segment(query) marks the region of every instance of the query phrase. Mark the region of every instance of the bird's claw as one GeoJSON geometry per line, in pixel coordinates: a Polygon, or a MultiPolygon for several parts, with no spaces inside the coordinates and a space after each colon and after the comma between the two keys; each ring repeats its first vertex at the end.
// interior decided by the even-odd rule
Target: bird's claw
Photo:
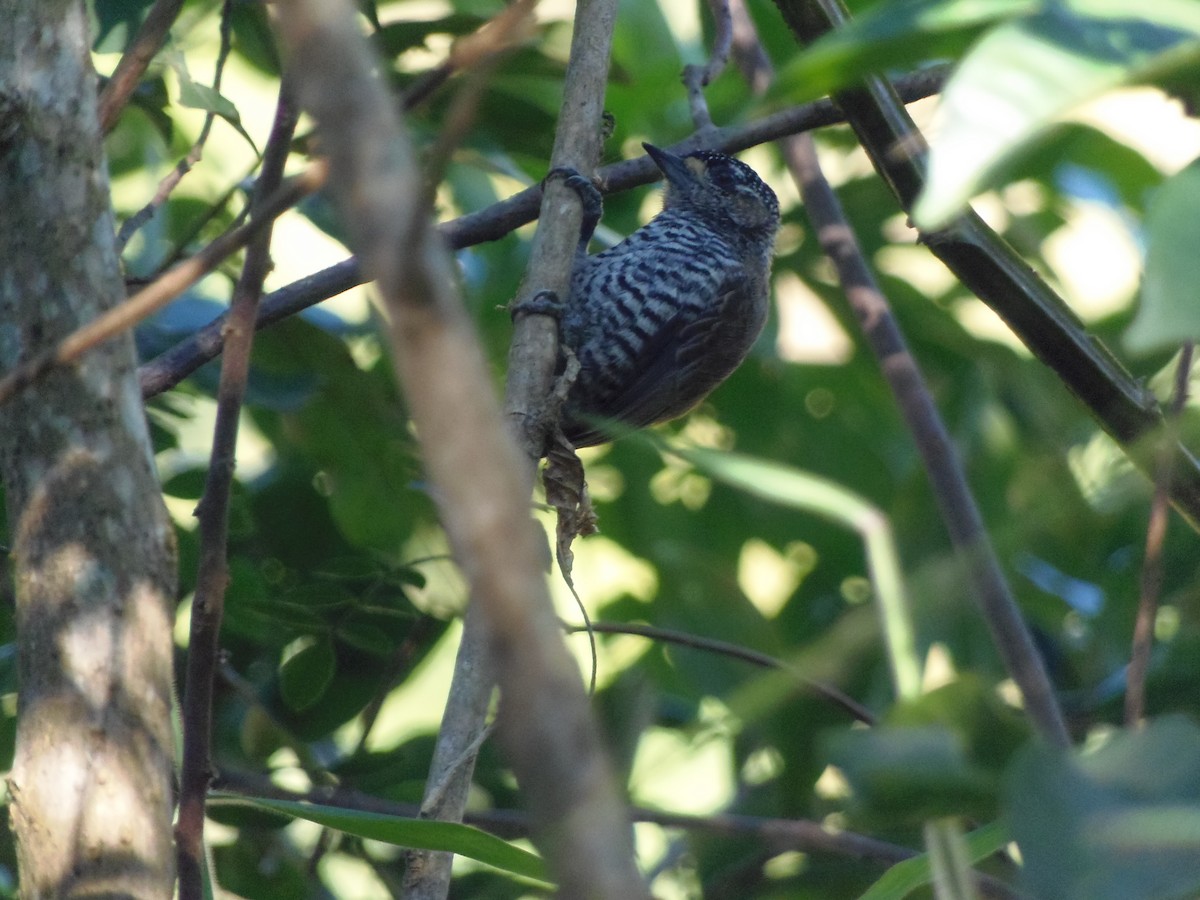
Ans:
{"type": "Polygon", "coordinates": [[[582,223],[581,232],[585,239],[589,239],[601,217],[603,209],[602,195],[594,182],[572,167],[558,166],[551,169],[545,179],[544,184],[554,178],[561,178],[565,186],[574,191],[580,200],[582,208],[582,223]]]}
{"type": "Polygon", "coordinates": [[[529,298],[517,301],[510,306],[510,314],[514,322],[519,316],[528,315],[543,315],[551,317],[557,320],[561,320],[564,305],[555,292],[548,290],[541,290],[529,298]]]}

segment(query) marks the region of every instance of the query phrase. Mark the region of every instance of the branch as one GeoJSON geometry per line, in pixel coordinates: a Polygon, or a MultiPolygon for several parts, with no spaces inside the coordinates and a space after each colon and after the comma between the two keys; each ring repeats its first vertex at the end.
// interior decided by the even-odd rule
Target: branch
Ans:
{"type": "MultiPolygon", "coordinates": [[[[881,291],[836,194],[822,172],[812,137],[806,134],[779,142],[787,165],[799,187],[806,213],[815,227],[820,246],[834,265],[847,299],[919,451],[937,503],[959,560],[966,566],[982,616],[1008,672],[1022,692],[1026,710],[1037,732],[1050,744],[1069,747],[1070,738],[1045,667],[1003,573],[952,442],[921,373],[885,295],[881,291]]],[[[759,68],[750,79],[760,84],[772,77],[765,55],[747,46],[742,69],[759,68]]],[[[758,45],[754,25],[738,3],[740,34],[744,45],[758,45]]]]}
{"type": "Polygon", "coordinates": [[[149,65],[165,43],[170,27],[178,16],[184,0],[156,0],[139,29],[133,41],[122,56],[100,94],[99,103],[99,115],[101,128],[104,133],[111,131],[116,124],[123,109],[149,65]]]}
{"type": "MultiPolygon", "coordinates": [[[[170,302],[227,258],[245,246],[277,217],[324,183],[325,165],[317,163],[298,175],[287,180],[263,202],[260,213],[250,222],[219,237],[193,257],[177,265],[145,288],[68,335],[56,345],[17,365],[0,380],[0,406],[51,369],[76,362],[87,351],[129,329],[170,302]]],[[[227,337],[227,321],[221,317],[222,346],[227,337]]],[[[250,326],[257,331],[257,321],[250,326]]]]}
{"type": "MultiPolygon", "coordinates": [[[[3,614],[11,643],[7,666],[17,673],[17,732],[4,740],[12,763],[7,776],[7,817],[15,839],[4,856],[21,883],[5,890],[29,898],[170,898],[175,877],[170,834],[174,791],[173,658],[172,626],[177,592],[176,547],[133,374],[137,355],[128,336],[91,355],[85,365],[62,371],[0,409],[0,463],[6,520],[3,614]]],[[[86,3],[25,1],[4,3],[0,59],[0,267],[0,371],[7,371],[121,301],[124,293],[115,249],[109,180],[95,105],[97,92],[86,3]]]]}
{"type": "Polygon", "coordinates": [[[682,79],[687,90],[689,106],[694,127],[698,135],[706,135],[714,128],[703,89],[722,72],[728,61],[732,44],[732,20],[729,0],[709,0],[709,6],[714,18],[715,31],[712,50],[707,65],[687,65],[683,72],[682,79]]]}
{"type": "MultiPolygon", "coordinates": [[[[684,814],[633,806],[629,811],[633,821],[720,837],[757,840],[767,847],[772,855],[791,850],[806,853],[825,853],[887,866],[915,857],[919,851],[855,832],[830,828],[815,820],[774,818],[734,813],[718,813],[707,815],[684,814]]],[[[289,791],[275,784],[269,776],[223,769],[214,780],[214,789],[245,797],[307,802],[353,811],[370,812],[402,818],[417,818],[417,805],[382,799],[345,786],[316,787],[306,792],[289,791]]],[[[464,822],[506,839],[525,837],[529,834],[529,818],[523,811],[494,809],[468,812],[463,818],[464,822]]],[[[980,876],[980,884],[991,898],[1019,896],[996,878],[980,876]]]]}
{"type": "Polygon", "coordinates": [[[654,626],[615,622],[593,622],[586,626],[566,625],[565,630],[570,634],[593,632],[598,633],[635,635],[655,641],[674,644],[738,659],[763,668],[775,669],[788,673],[798,682],[815,694],[822,697],[847,712],[856,720],[868,725],[875,725],[876,719],[872,712],[844,693],[831,685],[807,677],[787,662],[733,643],[654,626]]]}
{"type": "MultiPolygon", "coordinates": [[[[180,900],[200,900],[203,896],[203,835],[206,797],[210,776],[213,683],[219,657],[219,637],[225,591],[229,578],[227,560],[228,507],[235,465],[238,423],[248,375],[258,301],[270,266],[269,253],[273,216],[265,215],[266,224],[253,236],[233,297],[227,327],[228,352],[224,355],[218,390],[216,419],[210,462],[204,492],[198,506],[199,562],[192,612],[184,691],[182,701],[183,742],[178,819],[176,829],[180,900]]],[[[282,80],[276,114],[252,204],[252,214],[256,219],[266,200],[277,194],[298,114],[290,99],[287,77],[282,80]]]]}
{"type": "Polygon", "coordinates": [[[354,7],[346,0],[280,0],[277,26],[288,57],[304,63],[293,68],[299,99],[318,122],[323,148],[330,156],[330,192],[367,271],[377,282],[387,311],[392,357],[425,453],[425,462],[451,546],[469,582],[473,601],[483,610],[490,652],[505,701],[499,733],[531,811],[537,839],[563,895],[632,898],[646,895],[632,861],[628,823],[574,664],[562,643],[541,568],[540,548],[528,510],[530,483],[522,457],[508,435],[492,390],[484,356],[456,292],[451,259],[425,216],[396,216],[395,210],[411,210],[423,194],[411,147],[390,97],[376,75],[371,51],[357,27],[354,7]]]}
{"type": "MultiPolygon", "coordinates": [[[[695,134],[669,149],[680,154],[707,147],[731,154],[789,134],[843,122],[844,118],[832,101],[822,100],[787,109],[746,125],[725,127],[709,133],[708,143],[695,134]]],[[[537,218],[543,193],[540,183],[484,209],[442,224],[437,229],[450,248],[458,249],[501,238],[537,218]]],[[[352,257],[277,290],[263,299],[256,328],[269,327],[307,308],[361,284],[368,280],[357,259],[352,257]]],[[[224,341],[222,316],[139,369],[144,399],[170,389],[206,363],[220,355],[224,341]]],[[[610,194],[653,182],[661,174],[646,156],[599,168],[596,181],[601,193],[610,194]]],[[[907,103],[938,93],[947,73],[943,68],[923,71],[897,80],[897,87],[907,103]]]]}
{"type": "MultiPolygon", "coordinates": [[[[579,0],[559,120],[551,156],[551,169],[568,168],[590,176],[600,158],[604,95],[616,9],[615,0],[579,0]]],[[[544,406],[551,389],[558,360],[558,322],[549,315],[517,314],[508,359],[505,410],[527,456],[536,464],[545,447],[544,406]]],[[[578,196],[558,178],[548,180],[543,187],[538,228],[533,239],[527,273],[511,309],[516,310],[543,291],[566,300],[582,223],[582,209],[578,196]]]]}
{"type": "MultiPolygon", "coordinates": [[[[462,820],[478,750],[486,734],[486,715],[495,679],[487,655],[486,636],[481,605],[473,602],[466,611],[463,635],[422,804],[424,815],[447,820],[462,820]]],[[[578,5],[551,165],[591,172],[599,157],[599,136],[616,4],[610,0],[592,0],[578,5]]],[[[558,322],[545,315],[522,315],[515,318],[509,360],[505,413],[513,434],[528,459],[527,470],[531,476],[542,453],[545,400],[551,389],[558,358],[558,322]]],[[[528,270],[516,302],[521,303],[544,289],[565,298],[582,220],[578,198],[559,182],[543,191],[540,224],[534,238],[528,270]]],[[[411,851],[405,876],[405,896],[418,900],[434,900],[447,896],[453,854],[411,851]]],[[[500,716],[505,716],[513,700],[505,693],[500,716]]]]}
{"type": "MultiPolygon", "coordinates": [[[[1102,343],[1089,334],[1070,308],[1001,237],[970,211],[940,231],[921,233],[920,238],[966,287],[992,308],[1041,362],[1053,370],[1136,465],[1153,478],[1157,461],[1150,438],[1162,430],[1165,420],[1155,399],[1121,364],[1102,343]]],[[[862,87],[838,91],[834,96],[876,168],[906,211],[910,210],[923,185],[924,140],[886,78],[869,75],[862,87]],[[895,148],[912,148],[912,152],[898,153],[895,148]]],[[[776,0],[784,18],[802,43],[810,44],[849,18],[840,0],[776,0]]],[[[1169,446],[1172,476],[1167,489],[1172,503],[1194,529],[1200,530],[1200,462],[1177,440],[1169,446]]]]}

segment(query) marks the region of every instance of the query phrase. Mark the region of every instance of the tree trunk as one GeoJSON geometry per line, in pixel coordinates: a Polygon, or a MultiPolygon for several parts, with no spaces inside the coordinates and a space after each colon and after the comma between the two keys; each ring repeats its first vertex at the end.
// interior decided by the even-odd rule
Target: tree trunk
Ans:
{"type": "MultiPolygon", "coordinates": [[[[170,717],[174,567],[172,531],[161,502],[136,378],[133,342],[126,336],[88,353],[78,365],[53,371],[0,408],[0,467],[5,483],[14,562],[18,636],[19,708],[15,762],[9,781],[23,897],[170,897],[174,878],[171,834],[173,741],[170,717]]],[[[96,80],[90,64],[88,19],[83,3],[72,0],[0,0],[0,260],[0,371],[46,347],[123,298],[96,110],[96,80]]]]}

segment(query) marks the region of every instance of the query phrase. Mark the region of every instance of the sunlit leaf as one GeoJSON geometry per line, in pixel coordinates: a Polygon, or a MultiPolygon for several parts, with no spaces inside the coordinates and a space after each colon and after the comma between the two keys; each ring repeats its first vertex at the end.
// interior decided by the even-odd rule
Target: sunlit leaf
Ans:
{"type": "Polygon", "coordinates": [[[1156,4],[1135,3],[1131,0],[1079,1],[1073,4],[1050,4],[1042,11],[992,28],[963,60],[943,91],[939,126],[931,146],[927,182],[914,210],[914,219],[922,228],[938,228],[962,210],[970,198],[991,185],[1002,164],[1080,103],[1116,87],[1161,76],[1200,59],[1200,6],[1179,1],[1156,4]]]}
{"type": "Polygon", "coordinates": [[[1147,253],[1140,309],[1126,336],[1126,345],[1134,352],[1145,352],[1179,345],[1182,341],[1200,339],[1200,213],[1200,160],[1167,180],[1155,191],[1148,208],[1145,222],[1147,253]]]}
{"type": "Polygon", "coordinates": [[[257,151],[253,140],[242,125],[240,116],[236,107],[230,100],[207,85],[189,80],[181,80],[179,102],[183,106],[202,110],[217,116],[229,123],[257,151]]]}
{"type": "Polygon", "coordinates": [[[770,93],[793,102],[808,100],[850,85],[865,75],[889,69],[916,66],[933,60],[957,57],[987,26],[1037,9],[1040,4],[1035,0],[900,0],[881,3],[822,38],[781,68],[770,93]]]}

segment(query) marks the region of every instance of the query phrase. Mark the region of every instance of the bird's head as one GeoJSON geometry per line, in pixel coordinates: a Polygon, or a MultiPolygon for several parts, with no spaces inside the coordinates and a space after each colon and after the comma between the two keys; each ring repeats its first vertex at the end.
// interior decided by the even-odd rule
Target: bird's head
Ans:
{"type": "Polygon", "coordinates": [[[734,158],[714,151],[702,150],[679,156],[649,144],[642,145],[666,178],[667,188],[664,199],[664,209],[692,209],[714,225],[735,229],[737,233],[756,241],[771,242],[780,222],[779,206],[775,193],[749,166],[734,158]]]}

